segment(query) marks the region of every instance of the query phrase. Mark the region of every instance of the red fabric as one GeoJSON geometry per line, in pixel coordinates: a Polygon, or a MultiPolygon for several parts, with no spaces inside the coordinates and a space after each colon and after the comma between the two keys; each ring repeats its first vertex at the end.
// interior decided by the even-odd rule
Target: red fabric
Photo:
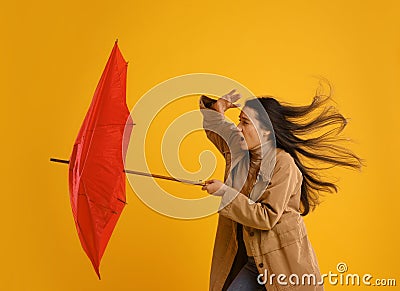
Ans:
{"type": "Polygon", "coordinates": [[[100,280],[99,265],[104,252],[113,230],[124,207],[126,199],[124,166],[123,161],[127,152],[123,152],[122,143],[127,144],[133,127],[133,121],[130,116],[126,103],[126,84],[127,64],[120,51],[116,42],[97,87],[90,106],[76,139],[70,159],[69,168],[69,182],[70,200],[73,214],[81,245],[90,259],[100,280]]]}

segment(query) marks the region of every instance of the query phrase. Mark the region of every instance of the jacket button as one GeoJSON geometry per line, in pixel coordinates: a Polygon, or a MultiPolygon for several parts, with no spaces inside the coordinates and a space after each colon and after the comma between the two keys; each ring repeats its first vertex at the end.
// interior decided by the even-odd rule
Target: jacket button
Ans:
{"type": "Polygon", "coordinates": [[[263,263],[260,263],[259,266],[261,269],[263,267],[263,263]]]}
{"type": "Polygon", "coordinates": [[[250,232],[249,234],[250,236],[254,236],[254,232],[250,232]]]}

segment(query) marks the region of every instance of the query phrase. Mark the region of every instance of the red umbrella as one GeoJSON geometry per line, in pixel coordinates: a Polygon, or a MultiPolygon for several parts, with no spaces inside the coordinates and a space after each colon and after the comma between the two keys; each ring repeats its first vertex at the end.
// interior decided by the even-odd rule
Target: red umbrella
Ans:
{"type": "Polygon", "coordinates": [[[114,228],[126,202],[124,163],[126,152],[122,152],[123,136],[128,143],[131,131],[134,125],[129,113],[126,103],[126,86],[127,64],[120,51],[116,41],[93,97],[92,101],[75,142],[69,163],[69,182],[70,200],[73,214],[81,245],[90,259],[100,280],[99,266],[101,259],[114,228]]]}
{"type": "Polygon", "coordinates": [[[124,161],[126,157],[126,150],[134,124],[126,104],[126,86],[127,64],[120,51],[116,41],[112,51],[97,87],[90,106],[76,139],[69,161],[51,158],[50,161],[69,164],[69,188],[72,210],[81,245],[91,261],[100,280],[99,265],[110,237],[126,203],[125,178],[125,173],[147,176],[195,185],[205,185],[200,181],[192,181],[154,174],[124,169],[124,161]]]}

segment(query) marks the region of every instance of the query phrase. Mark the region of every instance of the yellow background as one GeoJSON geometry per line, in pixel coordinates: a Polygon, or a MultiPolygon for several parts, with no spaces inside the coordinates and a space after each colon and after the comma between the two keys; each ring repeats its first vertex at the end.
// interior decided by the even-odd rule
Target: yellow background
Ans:
{"type": "MultiPolygon", "coordinates": [[[[322,206],[306,218],[310,238],[316,252],[322,272],[336,272],[336,264],[344,261],[352,273],[370,273],[376,278],[395,278],[399,281],[399,202],[399,124],[397,115],[400,102],[398,98],[400,33],[400,4],[396,1],[210,1],[51,1],[10,1],[2,3],[0,18],[2,43],[0,49],[1,115],[1,195],[0,290],[207,290],[210,264],[217,219],[216,215],[196,220],[178,220],[163,216],[145,206],[128,187],[128,203],[111,239],[101,264],[102,281],[98,280],[78,240],[69,203],[67,166],[48,162],[50,157],[69,158],[72,146],[116,37],[122,52],[129,62],[127,102],[130,109],[147,90],[166,79],[183,74],[201,72],[224,75],[240,82],[257,94],[271,94],[279,100],[302,104],[310,103],[318,84],[313,75],[323,75],[334,84],[334,97],[342,114],[352,118],[344,133],[355,141],[350,148],[368,161],[362,172],[338,170],[340,194],[328,196],[322,206]]],[[[196,170],[197,154],[182,147],[181,156],[192,155],[184,164],[196,170]]],[[[200,149],[209,148],[216,152],[202,134],[196,136],[200,149]]],[[[327,286],[327,290],[343,290],[347,287],[327,286]]],[[[181,196],[180,186],[171,186],[181,196]]],[[[214,178],[222,178],[220,167],[214,178]]],[[[150,151],[159,152],[156,142],[150,151]]],[[[218,156],[219,166],[223,160],[218,156]]]]}

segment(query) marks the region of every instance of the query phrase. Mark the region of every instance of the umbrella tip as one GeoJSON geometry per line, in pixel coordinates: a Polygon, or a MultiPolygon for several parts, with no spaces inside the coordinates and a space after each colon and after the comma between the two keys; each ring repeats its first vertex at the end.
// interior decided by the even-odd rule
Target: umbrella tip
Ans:
{"type": "Polygon", "coordinates": [[[99,280],[101,280],[101,276],[99,270],[100,269],[96,269],[95,271],[97,275],[99,280]]]}
{"type": "Polygon", "coordinates": [[[116,45],[118,42],[118,38],[116,38],[115,43],[116,45]]]}

